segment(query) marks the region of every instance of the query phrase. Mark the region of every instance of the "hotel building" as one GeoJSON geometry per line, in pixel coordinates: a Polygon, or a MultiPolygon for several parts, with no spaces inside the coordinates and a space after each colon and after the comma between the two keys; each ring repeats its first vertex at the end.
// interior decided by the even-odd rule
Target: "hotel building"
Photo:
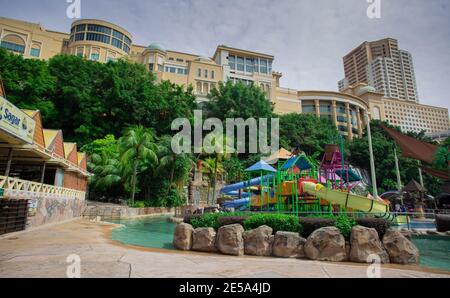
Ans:
{"type": "Polygon", "coordinates": [[[349,86],[359,83],[364,83],[374,87],[378,91],[384,94],[385,97],[409,101],[419,101],[412,57],[410,53],[404,50],[399,49],[397,39],[387,38],[377,41],[369,42],[365,42],[343,57],[343,62],[345,75],[344,79],[338,82],[339,91],[342,91],[349,86]]]}
{"type": "Polygon", "coordinates": [[[86,19],[76,21],[72,24],[70,33],[63,33],[46,30],[40,25],[0,17],[0,46],[30,59],[48,59],[57,54],[70,54],[101,62],[113,61],[124,57],[141,64],[154,73],[157,80],[169,80],[174,83],[186,86],[191,85],[199,102],[206,101],[208,92],[221,81],[242,82],[259,86],[265,91],[269,100],[275,104],[275,112],[280,114],[291,113],[308,113],[327,118],[333,122],[341,133],[350,139],[362,135],[368,115],[375,119],[385,120],[406,130],[419,131],[423,129],[430,133],[450,129],[447,109],[422,105],[417,103],[417,93],[410,55],[398,49],[396,41],[390,38],[379,42],[364,44],[352,52],[345,61],[346,78],[340,84],[340,91],[297,90],[280,87],[281,73],[273,70],[274,56],[262,53],[219,45],[211,57],[169,50],[156,43],[144,46],[134,44],[132,34],[119,26],[103,21],[86,19]],[[386,77],[389,84],[383,85],[381,80],[378,89],[367,85],[374,80],[378,82],[377,75],[379,65],[389,63],[386,59],[393,60],[394,75],[386,77]],[[398,87],[400,78],[407,82],[398,87]],[[405,68],[412,71],[405,77],[405,68]],[[394,81],[397,87],[393,88],[394,81]]]}

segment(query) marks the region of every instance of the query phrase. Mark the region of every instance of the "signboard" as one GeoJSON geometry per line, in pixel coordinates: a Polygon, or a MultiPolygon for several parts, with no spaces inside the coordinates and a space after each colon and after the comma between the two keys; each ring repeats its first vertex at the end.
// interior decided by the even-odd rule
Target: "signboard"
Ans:
{"type": "Polygon", "coordinates": [[[5,99],[4,97],[0,96],[0,130],[5,131],[14,137],[24,141],[31,144],[33,143],[36,122],[24,112],[5,99]]]}

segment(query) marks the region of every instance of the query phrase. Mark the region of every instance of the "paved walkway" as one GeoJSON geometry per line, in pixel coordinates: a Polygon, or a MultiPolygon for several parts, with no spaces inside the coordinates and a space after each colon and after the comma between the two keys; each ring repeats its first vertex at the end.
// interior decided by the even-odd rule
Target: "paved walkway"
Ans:
{"type": "MultiPolygon", "coordinates": [[[[81,257],[81,277],[265,277],[365,277],[367,266],[342,263],[330,263],[291,259],[252,257],[235,257],[210,254],[145,249],[117,244],[108,238],[112,225],[89,222],[85,220],[76,220],[71,222],[37,229],[21,233],[0,237],[0,277],[65,277],[68,264],[66,260],[69,255],[76,254],[81,257]]],[[[382,268],[382,277],[450,277],[450,275],[421,270],[420,268],[400,267],[404,269],[396,269],[391,266],[382,268]]]]}

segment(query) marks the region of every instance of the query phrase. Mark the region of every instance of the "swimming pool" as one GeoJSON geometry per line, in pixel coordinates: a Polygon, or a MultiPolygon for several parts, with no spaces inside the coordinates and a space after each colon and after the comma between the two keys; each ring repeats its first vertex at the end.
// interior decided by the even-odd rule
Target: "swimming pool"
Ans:
{"type": "MultiPolygon", "coordinates": [[[[172,243],[174,230],[175,230],[176,224],[169,221],[167,216],[161,216],[157,217],[151,217],[135,219],[115,221],[110,221],[124,226],[117,228],[112,231],[112,239],[122,243],[150,248],[154,248],[173,249],[172,243]]],[[[416,245],[420,252],[420,265],[424,267],[432,268],[450,271],[450,237],[428,236],[417,236],[412,239],[413,243],[416,245]]]]}
{"type": "Polygon", "coordinates": [[[450,271],[450,237],[442,236],[418,236],[412,238],[412,241],[420,251],[420,265],[424,267],[439,269],[443,270],[450,271]]]}
{"type": "Polygon", "coordinates": [[[156,217],[151,217],[136,219],[112,221],[111,222],[120,224],[124,227],[117,228],[112,231],[112,239],[120,242],[126,244],[134,245],[151,248],[156,248],[173,249],[172,243],[174,231],[176,226],[176,224],[169,221],[168,216],[160,216],[156,217]]]}

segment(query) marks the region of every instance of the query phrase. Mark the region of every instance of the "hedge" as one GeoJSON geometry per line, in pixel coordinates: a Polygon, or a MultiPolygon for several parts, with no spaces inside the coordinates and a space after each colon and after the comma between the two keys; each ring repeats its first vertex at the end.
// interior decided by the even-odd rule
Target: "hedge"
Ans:
{"type": "Polygon", "coordinates": [[[379,218],[372,218],[366,217],[368,218],[360,218],[356,219],[356,223],[361,226],[363,226],[369,228],[374,228],[377,232],[380,239],[380,240],[383,239],[384,235],[389,228],[390,226],[390,222],[385,219],[379,218]]]}
{"type": "Polygon", "coordinates": [[[297,217],[292,215],[276,214],[257,214],[251,216],[244,221],[244,226],[245,230],[249,230],[257,228],[263,225],[269,226],[273,229],[273,233],[280,231],[294,232],[301,233],[302,231],[302,226],[300,225],[297,217]]]}

